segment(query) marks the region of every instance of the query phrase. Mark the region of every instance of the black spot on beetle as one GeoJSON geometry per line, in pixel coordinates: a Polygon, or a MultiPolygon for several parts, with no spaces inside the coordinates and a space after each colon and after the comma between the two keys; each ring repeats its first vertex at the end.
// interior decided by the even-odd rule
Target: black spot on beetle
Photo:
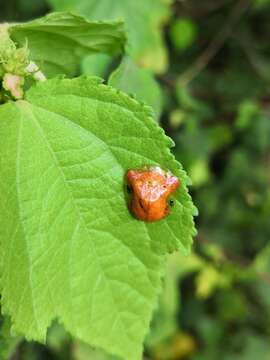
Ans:
{"type": "Polygon", "coordinates": [[[174,201],[175,200],[171,199],[169,201],[169,206],[172,207],[174,206],[174,201]]]}

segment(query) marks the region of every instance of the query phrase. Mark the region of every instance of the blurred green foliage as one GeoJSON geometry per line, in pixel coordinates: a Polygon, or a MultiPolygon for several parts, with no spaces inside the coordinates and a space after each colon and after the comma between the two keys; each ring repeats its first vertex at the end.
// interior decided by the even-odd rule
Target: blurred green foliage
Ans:
{"type": "Polygon", "coordinates": [[[187,18],[177,18],[171,25],[170,29],[170,33],[171,41],[176,50],[180,50],[182,51],[186,49],[192,45],[196,39],[197,35],[197,30],[196,23],[193,21],[187,18]]]}
{"type": "MultiPolygon", "coordinates": [[[[135,56],[137,63],[128,68],[125,60],[111,78],[112,85],[131,93],[154,107],[157,113],[162,112],[160,121],[165,130],[176,142],[175,157],[183,163],[193,182],[192,195],[200,213],[197,219],[198,236],[195,241],[194,253],[186,258],[176,253],[168,258],[167,272],[164,276],[164,287],[145,345],[145,360],[251,360],[256,359],[265,360],[270,358],[270,114],[270,0],[239,1],[221,0],[191,0],[170,2],[162,0],[152,2],[153,12],[159,9],[159,19],[167,20],[163,27],[154,25],[155,35],[146,32],[153,28],[146,23],[152,16],[140,16],[141,32],[134,27],[131,31],[136,34],[135,48],[142,44],[151,61],[135,56]],[[154,83],[153,72],[163,70],[158,77],[159,86],[154,83]],[[168,71],[164,69],[164,53],[168,54],[168,71]],[[146,64],[149,72],[145,79],[144,72],[139,66],[146,64]],[[190,80],[183,82],[183,77],[188,71],[190,80]],[[158,47],[151,39],[158,39],[158,47]],[[217,41],[216,34],[221,34],[217,41]],[[161,50],[166,43],[166,50],[161,50]],[[199,61],[199,72],[196,65],[199,61]],[[237,21],[233,21],[237,13],[237,21]]],[[[1,355],[4,360],[9,352],[14,360],[32,359],[101,360],[109,359],[107,355],[91,349],[68,336],[57,323],[50,329],[47,346],[30,343],[16,339],[13,344],[6,334],[8,325],[1,321],[1,355]]],[[[19,1],[11,0],[1,5],[1,20],[24,20],[49,11],[49,6],[43,1],[19,1]]],[[[85,58],[82,63],[82,73],[95,74],[107,78],[120,62],[120,58],[85,58]]],[[[124,17],[129,27],[134,14],[130,11],[124,11],[124,17]]],[[[101,4],[113,6],[114,0],[103,0],[101,4]]],[[[85,15],[91,17],[91,9],[87,8],[85,15]]],[[[51,0],[50,4],[58,3],[51,0]]]]}

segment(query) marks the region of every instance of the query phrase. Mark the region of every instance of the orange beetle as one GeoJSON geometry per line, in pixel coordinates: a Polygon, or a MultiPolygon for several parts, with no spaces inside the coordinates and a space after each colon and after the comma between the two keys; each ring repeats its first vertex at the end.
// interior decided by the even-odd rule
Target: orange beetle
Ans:
{"type": "Polygon", "coordinates": [[[129,170],[127,173],[127,183],[132,193],[132,197],[129,206],[131,213],[138,219],[149,222],[157,221],[167,216],[169,212],[168,197],[180,186],[180,181],[168,171],[167,172],[158,167],[151,167],[153,168],[138,170],[129,170]]]}

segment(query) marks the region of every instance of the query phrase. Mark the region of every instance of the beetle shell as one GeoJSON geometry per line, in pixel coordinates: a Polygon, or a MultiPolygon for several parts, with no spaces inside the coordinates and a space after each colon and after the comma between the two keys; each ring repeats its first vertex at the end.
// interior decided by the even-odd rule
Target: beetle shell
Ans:
{"type": "Polygon", "coordinates": [[[131,200],[129,206],[130,211],[137,219],[149,222],[160,220],[168,215],[170,208],[168,204],[168,197],[179,187],[180,183],[177,177],[173,176],[170,172],[162,170],[160,167],[153,167],[153,168],[138,170],[129,170],[127,173],[127,183],[131,190],[132,194],[131,200]]]}

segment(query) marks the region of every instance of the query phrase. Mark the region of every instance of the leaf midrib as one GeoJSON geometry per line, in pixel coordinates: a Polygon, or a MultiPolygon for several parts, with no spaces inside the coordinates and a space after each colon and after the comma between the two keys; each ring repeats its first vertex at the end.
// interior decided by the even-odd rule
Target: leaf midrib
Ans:
{"type": "MultiPolygon", "coordinates": [[[[97,259],[97,262],[100,272],[103,276],[110,292],[116,309],[119,309],[113,295],[110,284],[110,279],[108,279],[106,273],[103,271],[96,248],[95,249],[95,244],[92,240],[90,233],[89,235],[89,230],[82,215],[81,214],[79,209],[74,198],[71,190],[65,178],[64,172],[63,172],[58,160],[55,155],[53,150],[43,130],[35,116],[30,106],[36,106],[25,101],[21,101],[26,105],[27,109],[31,115],[33,122],[47,145],[49,151],[51,155],[55,162],[55,164],[63,180],[65,188],[70,195],[74,209],[79,219],[84,226],[89,237],[95,258],[97,259]]],[[[118,310],[121,325],[123,333],[126,334],[125,328],[125,324],[124,324],[121,316],[121,312],[118,310]]],[[[135,341],[131,338],[128,338],[130,342],[135,341]]],[[[118,163],[118,160],[114,157],[116,162],[118,163]]]]}

